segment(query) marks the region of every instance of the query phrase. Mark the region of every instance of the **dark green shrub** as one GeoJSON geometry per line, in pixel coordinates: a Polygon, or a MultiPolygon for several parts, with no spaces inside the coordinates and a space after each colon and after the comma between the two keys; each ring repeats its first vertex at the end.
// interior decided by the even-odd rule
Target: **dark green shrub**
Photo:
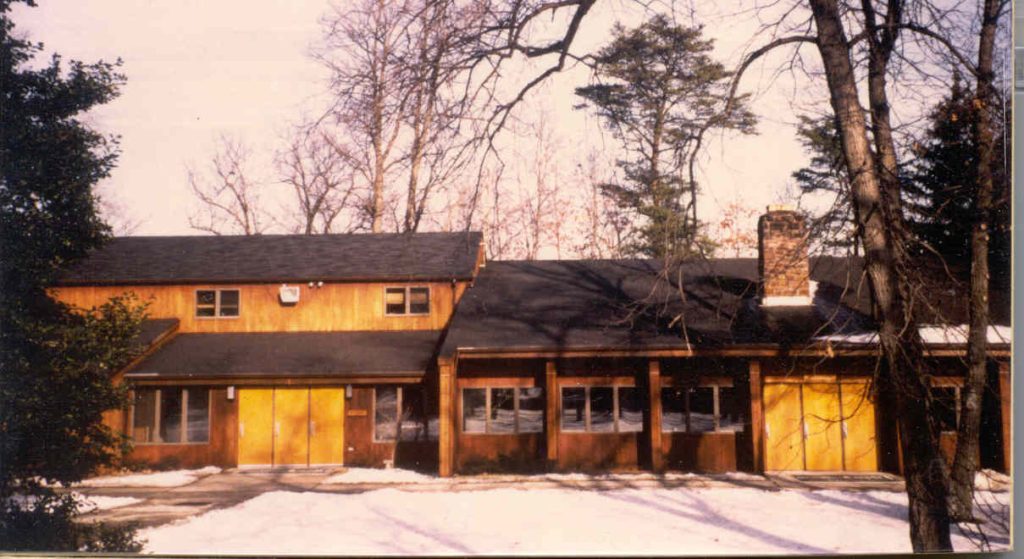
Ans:
{"type": "Polygon", "coordinates": [[[137,539],[137,528],[133,525],[115,525],[81,521],[75,522],[75,518],[79,513],[79,505],[71,495],[58,493],[42,487],[35,496],[20,496],[7,500],[0,511],[0,551],[97,552],[127,552],[136,553],[142,550],[142,542],[137,539]]]}

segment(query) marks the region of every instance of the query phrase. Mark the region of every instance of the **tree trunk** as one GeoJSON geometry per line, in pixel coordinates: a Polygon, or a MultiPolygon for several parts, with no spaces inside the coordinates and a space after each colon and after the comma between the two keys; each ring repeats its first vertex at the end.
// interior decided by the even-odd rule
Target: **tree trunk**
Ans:
{"type": "Polygon", "coordinates": [[[883,26],[880,30],[876,23],[872,0],[861,0],[869,33],[868,78],[868,93],[871,116],[872,135],[874,140],[878,172],[887,211],[902,214],[897,158],[890,115],[890,105],[888,100],[886,72],[899,31],[898,25],[902,17],[902,0],[889,0],[883,26]]]}
{"type": "Polygon", "coordinates": [[[973,226],[971,237],[971,264],[969,309],[970,319],[967,349],[968,371],[962,394],[962,405],[957,436],[957,444],[952,469],[950,511],[955,520],[967,520],[973,517],[973,499],[974,477],[978,467],[980,422],[982,401],[986,378],[987,352],[987,332],[989,324],[988,292],[989,288],[989,229],[993,191],[992,161],[994,153],[994,137],[989,103],[993,98],[993,54],[997,23],[1001,10],[1001,2],[997,0],[985,0],[979,45],[977,85],[974,106],[976,113],[974,135],[977,152],[976,170],[977,177],[973,226]]]}
{"type": "Polygon", "coordinates": [[[880,390],[891,390],[897,409],[908,497],[911,543],[915,552],[951,551],[945,472],[934,426],[930,416],[931,401],[928,387],[918,369],[924,365],[920,336],[909,305],[905,268],[901,269],[903,249],[899,235],[901,215],[886,211],[881,184],[868,139],[863,110],[859,103],[856,80],[850,58],[851,50],[843,28],[836,0],[809,0],[817,30],[817,44],[824,66],[851,184],[851,197],[859,234],[865,250],[865,267],[876,309],[883,359],[879,381],[880,390]]]}

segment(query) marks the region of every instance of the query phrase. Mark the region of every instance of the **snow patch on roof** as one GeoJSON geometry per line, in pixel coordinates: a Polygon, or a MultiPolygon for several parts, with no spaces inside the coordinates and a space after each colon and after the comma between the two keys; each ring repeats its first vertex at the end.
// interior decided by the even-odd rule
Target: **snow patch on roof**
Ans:
{"type": "MultiPolygon", "coordinates": [[[[919,327],[919,332],[923,342],[929,345],[959,345],[966,344],[969,327],[965,324],[960,325],[927,325],[919,327]]],[[[854,334],[835,334],[815,337],[814,341],[869,345],[878,343],[878,336],[876,332],[866,332],[854,334]]],[[[987,334],[987,341],[991,344],[1007,344],[1012,343],[1012,327],[996,325],[988,327],[987,334]]]]}
{"type": "Polygon", "coordinates": [[[819,282],[811,280],[809,283],[809,296],[770,296],[762,297],[761,305],[767,307],[809,306],[813,304],[819,282]]]}

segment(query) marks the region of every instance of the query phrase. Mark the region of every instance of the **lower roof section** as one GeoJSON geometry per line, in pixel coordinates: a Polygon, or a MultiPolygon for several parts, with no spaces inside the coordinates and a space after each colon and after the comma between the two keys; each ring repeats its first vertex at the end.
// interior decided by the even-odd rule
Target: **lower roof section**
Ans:
{"type": "Polygon", "coordinates": [[[423,375],[431,367],[442,331],[361,331],[356,332],[218,333],[189,333],[176,336],[128,372],[126,378],[159,379],[315,377],[331,376],[346,377],[423,375]]]}

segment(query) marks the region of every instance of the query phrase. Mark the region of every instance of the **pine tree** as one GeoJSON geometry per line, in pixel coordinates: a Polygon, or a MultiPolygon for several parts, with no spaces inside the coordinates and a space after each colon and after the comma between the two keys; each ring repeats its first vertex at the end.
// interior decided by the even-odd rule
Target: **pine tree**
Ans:
{"type": "MultiPolygon", "coordinates": [[[[971,257],[971,229],[974,218],[974,200],[977,189],[975,171],[978,152],[973,133],[975,114],[972,92],[957,74],[954,78],[949,94],[934,107],[929,116],[930,125],[913,147],[915,158],[910,167],[906,184],[908,217],[912,228],[920,242],[936,252],[957,271],[966,274],[971,257]]],[[[1009,175],[1004,156],[1004,133],[1009,122],[1008,114],[1003,122],[997,122],[995,157],[993,164],[995,193],[989,253],[993,285],[1009,289],[1010,249],[1009,175]]]]}
{"type": "Polygon", "coordinates": [[[692,155],[698,150],[703,131],[710,129],[733,129],[745,133],[753,133],[755,118],[744,106],[744,99],[738,99],[732,112],[724,113],[728,84],[731,74],[709,56],[713,46],[712,41],[703,38],[701,29],[678,26],[662,15],[657,15],[635,29],[613,28],[613,41],[596,54],[594,66],[598,83],[576,89],[576,93],[590,103],[628,153],[627,158],[618,163],[624,177],[621,182],[603,185],[603,191],[621,206],[634,211],[643,219],[633,251],[642,255],[661,258],[686,256],[707,245],[696,217],[697,186],[688,173],[692,155]]]}
{"type": "Polygon", "coordinates": [[[811,157],[808,165],[797,170],[791,175],[802,193],[814,195],[826,194],[834,199],[828,210],[815,218],[812,227],[814,234],[824,248],[856,248],[853,222],[849,201],[849,186],[841,144],[834,117],[830,115],[815,119],[801,114],[797,127],[797,135],[804,149],[811,157]]]}
{"type": "Polygon", "coordinates": [[[112,384],[112,375],[134,355],[131,340],[137,333],[144,309],[127,298],[117,298],[96,309],[76,311],[53,301],[46,294],[63,269],[103,243],[109,231],[100,218],[93,186],[109,174],[117,158],[116,140],[94,131],[82,121],[81,114],[114,98],[123,81],[116,64],[71,62],[65,67],[58,55],[38,70],[31,62],[43,47],[14,37],[10,0],[0,0],[0,89],[0,300],[0,547],[7,549],[87,550],[106,551],[139,549],[129,533],[72,522],[78,506],[70,496],[53,491],[52,484],[68,485],[100,467],[116,461],[124,439],[102,424],[102,412],[125,405],[125,392],[112,384]]]}

